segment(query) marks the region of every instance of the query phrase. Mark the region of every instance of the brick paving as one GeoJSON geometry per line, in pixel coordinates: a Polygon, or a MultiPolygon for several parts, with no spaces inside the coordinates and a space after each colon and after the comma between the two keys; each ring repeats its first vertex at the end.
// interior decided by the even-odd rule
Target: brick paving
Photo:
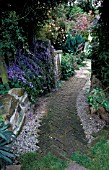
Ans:
{"type": "MultiPolygon", "coordinates": [[[[50,151],[51,153],[60,158],[65,159],[69,158],[72,154],[73,152],[77,150],[84,151],[87,147],[87,141],[85,137],[84,131],[82,127],[80,119],[77,114],[76,104],[76,100],[79,93],[82,88],[85,84],[87,79],[87,76],[83,77],[83,75],[78,76],[76,75],[72,77],[68,80],[69,81],[64,82],[61,88],[56,92],[51,95],[49,107],[48,111],[48,115],[42,120],[40,128],[39,138],[39,142],[40,152],[41,152],[45,154],[50,151]]],[[[84,71],[85,73],[85,68],[84,71]]]]}

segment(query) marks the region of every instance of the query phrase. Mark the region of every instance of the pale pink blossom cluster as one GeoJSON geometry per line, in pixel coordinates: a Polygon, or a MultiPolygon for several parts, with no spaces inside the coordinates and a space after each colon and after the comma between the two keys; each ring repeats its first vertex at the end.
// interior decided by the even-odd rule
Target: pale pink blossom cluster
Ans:
{"type": "Polygon", "coordinates": [[[92,21],[93,21],[93,19],[91,15],[84,14],[80,14],[80,15],[75,18],[75,19],[71,21],[72,30],[70,31],[74,34],[81,34],[85,32],[88,32],[89,28],[90,29],[92,21]]]}

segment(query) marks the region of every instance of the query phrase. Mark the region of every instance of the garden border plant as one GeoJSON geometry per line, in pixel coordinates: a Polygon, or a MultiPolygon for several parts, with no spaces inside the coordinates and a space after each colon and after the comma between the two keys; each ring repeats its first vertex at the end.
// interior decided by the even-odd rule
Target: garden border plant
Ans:
{"type": "Polygon", "coordinates": [[[109,88],[108,86],[106,89],[100,88],[94,88],[90,91],[92,92],[88,94],[87,97],[87,101],[89,105],[96,109],[100,109],[98,108],[103,107],[108,111],[109,111],[109,94],[107,93],[106,93],[109,88]]]}
{"type": "Polygon", "coordinates": [[[8,129],[12,126],[11,125],[10,123],[6,124],[5,124],[3,120],[1,123],[0,121],[0,168],[3,168],[1,169],[5,170],[6,164],[12,164],[13,160],[14,158],[15,160],[15,156],[12,152],[12,148],[11,146],[14,139],[15,141],[15,136],[13,132],[10,130],[8,129]]]}
{"type": "Polygon", "coordinates": [[[36,39],[34,39],[30,51],[29,49],[29,54],[26,50],[25,54],[22,50],[19,49],[16,54],[16,61],[12,61],[11,65],[8,67],[7,67],[9,78],[9,82],[10,88],[17,87],[22,87],[27,91],[29,99],[33,102],[35,102],[37,97],[43,94],[43,95],[51,91],[51,89],[55,87],[54,78],[54,68],[52,55],[48,44],[47,46],[46,43],[42,41],[36,41],[36,39]]]}
{"type": "Polygon", "coordinates": [[[61,71],[61,79],[64,80],[68,80],[68,78],[72,76],[74,73],[74,62],[73,55],[68,53],[66,53],[62,56],[61,71]]]}

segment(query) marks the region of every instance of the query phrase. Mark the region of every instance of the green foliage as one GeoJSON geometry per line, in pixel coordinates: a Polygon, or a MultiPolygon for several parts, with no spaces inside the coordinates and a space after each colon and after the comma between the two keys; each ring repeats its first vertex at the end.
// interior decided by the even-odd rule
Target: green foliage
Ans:
{"type": "MultiPolygon", "coordinates": [[[[86,1],[88,0],[79,0],[78,4],[83,11],[88,13],[90,10],[94,10],[93,5],[92,7],[92,2],[94,1],[90,0],[86,1]]],[[[96,4],[96,1],[95,2],[96,4]]]]}
{"type": "Polygon", "coordinates": [[[0,32],[1,30],[0,35],[1,38],[0,43],[0,49],[2,52],[2,56],[0,57],[4,57],[4,55],[9,59],[11,57],[15,55],[16,48],[18,44],[23,45],[23,43],[26,39],[24,35],[24,33],[22,27],[19,26],[19,17],[16,13],[15,11],[9,11],[11,12],[4,13],[2,14],[1,23],[2,24],[1,27],[0,32]]]}
{"type": "Polygon", "coordinates": [[[91,91],[91,94],[88,95],[87,98],[89,105],[93,106],[93,108],[98,109],[100,107],[104,107],[108,112],[109,108],[109,95],[107,95],[105,94],[105,90],[104,90],[101,88],[94,88],[92,93],[91,91]]]}
{"type": "Polygon", "coordinates": [[[109,84],[109,78],[108,80],[109,74],[109,68],[108,70],[109,66],[109,62],[108,58],[109,54],[109,51],[102,51],[101,53],[100,51],[99,57],[97,61],[98,61],[97,66],[98,66],[97,73],[97,77],[101,78],[99,79],[103,81],[101,82],[107,87],[109,84]]]}
{"type": "Polygon", "coordinates": [[[109,40],[108,42],[109,36],[109,24],[108,13],[109,15],[108,5],[106,0],[105,0],[101,2],[101,7],[99,9],[100,19],[98,21],[98,25],[97,23],[93,30],[94,39],[94,43],[98,44],[97,45],[97,48],[93,47],[92,63],[93,69],[93,74],[95,74],[98,79],[101,80],[101,81],[105,87],[108,87],[109,85],[109,78],[108,80],[109,74],[109,62],[108,58],[109,54],[109,40]]]}
{"type": "Polygon", "coordinates": [[[66,24],[66,10],[65,5],[61,5],[63,4],[59,5],[54,8],[49,9],[48,12],[48,19],[45,25],[41,27],[43,28],[38,31],[37,30],[36,37],[38,37],[38,39],[49,39],[54,47],[56,49],[60,49],[62,48],[62,44],[65,40],[65,36],[66,32],[65,34],[66,24]]]}
{"type": "Polygon", "coordinates": [[[92,43],[88,42],[86,42],[84,50],[84,55],[85,53],[86,58],[91,59],[92,53],[92,43]]]}
{"type": "Polygon", "coordinates": [[[63,84],[62,80],[58,80],[57,83],[57,88],[61,88],[62,86],[62,82],[63,84]]]}
{"type": "MultiPolygon", "coordinates": [[[[45,90],[41,83],[43,80],[44,82],[43,77],[35,77],[35,79],[33,74],[33,78],[31,75],[31,82],[33,82],[33,87],[32,87],[25,83],[20,80],[15,79],[15,78],[11,80],[8,81],[10,89],[13,88],[24,88],[28,95],[28,97],[30,101],[30,102],[35,103],[37,99],[37,97],[41,96],[49,92],[49,89],[46,88],[45,90]]],[[[52,81],[50,85],[49,83],[49,87],[51,85],[53,86],[55,84],[51,84],[53,83],[52,81]]]]}
{"type": "Polygon", "coordinates": [[[26,153],[22,155],[21,156],[21,160],[22,170],[47,170],[47,169],[50,170],[64,170],[66,166],[66,163],[63,161],[57,158],[50,153],[49,153],[45,156],[41,157],[39,153],[26,153]]]}
{"type": "Polygon", "coordinates": [[[9,146],[9,145],[15,137],[12,131],[8,130],[11,126],[10,124],[4,124],[4,122],[0,122],[0,165],[2,168],[3,164],[9,163],[10,164],[12,163],[12,159],[16,157],[11,153],[12,148],[9,146]]]}
{"type": "Polygon", "coordinates": [[[68,53],[66,53],[66,54],[62,56],[61,70],[61,75],[63,76],[60,78],[66,80],[74,74],[74,64],[73,55],[68,53]]]}
{"type": "Polygon", "coordinates": [[[71,159],[76,161],[78,163],[82,165],[87,168],[89,168],[91,164],[91,160],[88,156],[87,158],[87,155],[83,154],[85,155],[80,154],[77,150],[71,157],[71,159]]]}
{"type": "Polygon", "coordinates": [[[40,1],[35,0],[31,1],[28,1],[24,0],[20,2],[19,1],[15,1],[9,0],[8,3],[4,3],[3,0],[1,0],[0,6],[1,6],[0,14],[6,12],[10,11],[11,10],[16,11],[16,12],[20,18],[19,20],[22,27],[26,34],[29,39],[28,38],[29,43],[31,43],[30,41],[32,40],[38,30],[38,28],[40,29],[46,22],[48,18],[48,11],[53,8],[53,9],[57,7],[58,5],[63,3],[67,3],[67,1],[65,0],[48,0],[45,2],[44,0],[40,1]]]}
{"type": "Polygon", "coordinates": [[[24,87],[24,83],[16,79],[12,79],[14,80],[9,80],[8,83],[4,84],[0,84],[0,95],[4,95],[8,93],[8,92],[11,88],[15,88],[24,87]]]}
{"type": "Polygon", "coordinates": [[[72,19],[79,14],[83,14],[84,10],[83,12],[83,9],[76,5],[72,5],[74,6],[67,6],[67,14],[66,14],[68,19],[72,19]]]}
{"type": "Polygon", "coordinates": [[[8,84],[9,82],[10,89],[13,88],[24,88],[28,95],[29,100],[33,103],[36,102],[36,99],[39,95],[39,91],[40,89],[36,87],[40,86],[40,80],[39,83],[36,79],[34,82],[35,85],[34,88],[31,87],[27,84],[21,81],[14,78],[15,79],[9,80],[8,84]]]}
{"type": "MultiPolygon", "coordinates": [[[[15,78],[11,80],[10,78],[8,82],[9,83],[2,85],[4,84],[0,84],[0,95],[4,95],[7,94],[10,89],[15,88],[24,88],[27,93],[28,93],[28,97],[29,99],[32,103],[36,102],[36,99],[37,97],[42,95],[43,93],[43,95],[49,92],[49,89],[46,88],[45,90],[43,86],[42,87],[42,82],[45,81],[45,85],[46,85],[48,80],[44,80],[43,76],[41,77],[42,76],[36,77],[34,77],[34,75],[35,74],[31,75],[31,82],[32,82],[34,87],[32,87],[22,81],[15,78]]],[[[52,81],[48,83],[51,83],[47,86],[52,86],[52,87],[54,86],[54,82],[52,81]]],[[[52,71],[50,75],[51,77],[53,76],[52,73],[52,71]]],[[[1,118],[2,120],[2,117],[1,118]]]]}
{"type": "MultiPolygon", "coordinates": [[[[4,105],[0,105],[0,124],[2,121],[3,123],[5,119],[4,118],[2,114],[3,112],[2,111],[4,107],[2,106],[4,105]]],[[[1,103],[0,102],[0,104],[1,104],[1,103]]]]}
{"type": "Polygon", "coordinates": [[[5,119],[4,118],[1,114],[0,117],[0,124],[2,121],[3,123],[5,119]]]}
{"type": "Polygon", "coordinates": [[[0,95],[4,95],[8,93],[8,91],[10,88],[8,83],[4,84],[0,84],[0,95]]]}
{"type": "Polygon", "coordinates": [[[82,165],[90,170],[108,170],[109,166],[109,158],[108,160],[109,154],[109,145],[105,139],[104,138],[100,138],[102,139],[93,146],[89,148],[91,150],[85,155],[83,155],[78,152],[74,153],[71,157],[71,159],[77,161],[77,163],[78,163],[82,165]]]}
{"type": "Polygon", "coordinates": [[[87,58],[85,54],[84,53],[84,52],[79,53],[81,54],[76,55],[77,68],[78,67],[82,67],[87,66],[85,65],[87,64],[82,62],[85,61],[87,58]]]}
{"type": "Polygon", "coordinates": [[[65,44],[63,44],[63,51],[68,52],[66,53],[70,52],[68,53],[78,54],[79,53],[78,49],[79,51],[79,46],[81,43],[82,47],[80,48],[83,48],[85,42],[84,38],[80,35],[76,35],[75,38],[71,38],[73,37],[69,34],[71,33],[69,33],[67,38],[65,44]]]}

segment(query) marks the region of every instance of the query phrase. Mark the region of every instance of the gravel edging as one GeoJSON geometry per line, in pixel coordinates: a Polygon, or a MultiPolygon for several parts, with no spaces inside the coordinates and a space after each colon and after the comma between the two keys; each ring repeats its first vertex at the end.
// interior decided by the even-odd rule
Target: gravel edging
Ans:
{"type": "Polygon", "coordinates": [[[94,140],[93,134],[98,132],[100,130],[105,126],[105,122],[102,120],[96,115],[91,115],[90,113],[89,106],[87,102],[87,97],[86,97],[90,88],[90,79],[88,79],[85,85],[82,89],[77,97],[76,105],[77,109],[77,113],[80,118],[81,122],[82,123],[85,134],[88,141],[88,143],[92,142],[93,138],[94,140]]]}
{"type": "Polygon", "coordinates": [[[34,152],[38,150],[39,149],[38,142],[38,137],[39,135],[38,134],[40,125],[40,121],[41,122],[43,117],[46,113],[44,112],[48,112],[46,110],[47,103],[46,98],[42,98],[44,97],[40,98],[39,99],[36,107],[34,104],[31,108],[28,108],[28,113],[27,111],[26,116],[24,124],[20,133],[17,137],[15,141],[13,143],[12,147],[12,151],[16,156],[20,156],[18,155],[28,152],[34,152]]]}

